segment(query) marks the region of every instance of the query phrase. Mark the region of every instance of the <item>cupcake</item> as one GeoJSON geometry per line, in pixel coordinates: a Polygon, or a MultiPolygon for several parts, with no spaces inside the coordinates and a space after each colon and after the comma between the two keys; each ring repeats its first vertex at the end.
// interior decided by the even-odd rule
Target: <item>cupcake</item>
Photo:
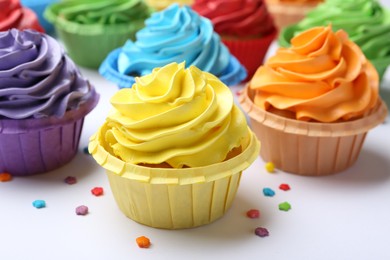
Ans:
{"type": "Polygon", "coordinates": [[[381,79],[390,63],[390,46],[389,42],[390,36],[390,10],[384,8],[375,0],[328,0],[306,15],[304,20],[298,23],[288,27],[283,30],[279,37],[279,44],[285,47],[289,46],[291,38],[300,32],[316,26],[325,26],[331,23],[334,30],[342,29],[347,32],[351,40],[355,42],[361,49],[367,58],[373,63],[379,74],[381,79]]]}
{"type": "Polygon", "coordinates": [[[298,22],[303,19],[306,14],[314,8],[320,3],[324,0],[265,0],[269,11],[272,15],[275,21],[277,27],[279,31],[289,25],[294,24],[298,22]]]}
{"type": "Polygon", "coordinates": [[[157,10],[161,10],[166,8],[170,5],[174,3],[177,3],[181,5],[191,5],[193,2],[193,0],[180,0],[176,1],[170,0],[145,0],[146,3],[150,6],[157,10]]]}
{"type": "Polygon", "coordinates": [[[0,32],[0,168],[0,172],[7,172],[15,176],[31,175],[51,171],[69,162],[76,154],[84,117],[94,108],[98,100],[98,95],[88,81],[82,77],[72,61],[65,55],[64,51],[56,40],[47,35],[31,30],[20,31],[16,29],[0,32]]]}
{"type": "Polygon", "coordinates": [[[151,17],[145,21],[146,26],[136,33],[136,41],[128,40],[123,47],[117,49],[111,52],[101,65],[99,71],[104,77],[116,83],[120,88],[131,87],[134,82],[136,76],[141,76],[150,74],[154,68],[161,67],[173,62],[179,63],[185,61],[187,66],[193,65],[204,71],[210,72],[218,77],[227,85],[235,85],[241,82],[246,76],[246,72],[244,68],[221,42],[219,36],[213,30],[212,23],[207,19],[200,16],[187,6],[181,7],[177,4],[173,4],[168,8],[160,12],[153,13],[151,17]]]}
{"type": "Polygon", "coordinates": [[[160,68],[154,69],[151,74],[137,78],[133,87],[119,90],[111,99],[113,109],[109,114],[106,121],[90,139],[89,150],[95,160],[106,170],[113,194],[119,207],[127,217],[147,226],[169,229],[189,228],[207,224],[223,216],[231,205],[239,185],[241,174],[258,156],[260,146],[255,136],[248,128],[244,114],[234,103],[231,90],[216,77],[193,66],[186,68],[184,63],[172,63],[160,68]]]}
{"type": "Polygon", "coordinates": [[[35,13],[31,10],[27,8],[21,6],[19,0],[0,0],[0,31],[6,31],[13,28],[16,28],[20,30],[29,29],[33,29],[40,32],[44,32],[44,30],[39,23],[38,19],[35,13]]]}
{"type": "Polygon", "coordinates": [[[134,33],[144,26],[144,20],[150,15],[151,11],[142,0],[70,0],[52,4],[46,9],[44,14],[47,19],[54,24],[59,37],[64,43],[69,55],[78,65],[91,68],[98,68],[101,63],[110,51],[124,44],[127,39],[134,37],[134,33]]]}
{"type": "Polygon", "coordinates": [[[196,0],[192,8],[201,15],[210,19],[214,25],[214,29],[221,37],[222,41],[229,49],[232,54],[246,67],[248,75],[247,79],[251,78],[259,66],[261,65],[270,45],[275,38],[277,32],[272,18],[268,12],[263,0],[196,0]]]}
{"type": "Polygon", "coordinates": [[[383,122],[387,114],[387,107],[378,95],[378,74],[373,66],[366,58],[358,46],[350,40],[345,32],[341,30],[334,33],[329,25],[328,27],[315,27],[299,34],[292,39],[290,48],[281,48],[258,70],[240,98],[240,102],[243,108],[249,115],[254,131],[263,144],[261,156],[264,160],[273,162],[276,167],[284,171],[302,175],[327,175],[342,171],[351,166],[357,159],[368,131],[372,128],[383,122]]]}
{"type": "Polygon", "coordinates": [[[54,26],[46,20],[43,16],[44,11],[48,5],[60,1],[58,0],[21,0],[22,5],[29,8],[33,11],[34,11],[38,18],[39,22],[42,26],[44,28],[45,32],[49,34],[54,32],[54,26]]]}

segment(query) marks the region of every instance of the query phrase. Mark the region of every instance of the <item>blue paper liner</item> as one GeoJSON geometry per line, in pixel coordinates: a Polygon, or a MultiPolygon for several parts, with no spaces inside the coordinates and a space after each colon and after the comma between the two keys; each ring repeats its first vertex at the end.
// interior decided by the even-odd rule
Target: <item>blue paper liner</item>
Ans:
{"type": "MultiPolygon", "coordinates": [[[[102,63],[99,68],[99,72],[104,78],[117,84],[119,88],[131,88],[135,81],[135,77],[133,76],[123,74],[118,71],[117,62],[118,64],[118,58],[123,48],[118,48],[111,52],[102,63]]],[[[235,57],[231,55],[229,61],[228,65],[223,72],[222,75],[217,75],[222,82],[228,86],[233,86],[238,84],[244,80],[247,76],[246,70],[239,62],[235,57]]],[[[182,62],[181,60],[176,62],[182,62]]]]}

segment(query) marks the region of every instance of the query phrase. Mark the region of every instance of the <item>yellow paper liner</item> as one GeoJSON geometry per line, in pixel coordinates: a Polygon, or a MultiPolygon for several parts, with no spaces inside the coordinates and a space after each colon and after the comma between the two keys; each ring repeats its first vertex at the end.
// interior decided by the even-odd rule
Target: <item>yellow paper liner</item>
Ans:
{"type": "Polygon", "coordinates": [[[231,205],[238,188],[242,171],[248,167],[259,155],[260,144],[250,129],[250,139],[247,147],[237,156],[220,163],[203,167],[178,169],[168,168],[154,168],[144,167],[124,162],[108,153],[98,142],[98,138],[96,134],[90,138],[89,150],[96,161],[106,170],[114,197],[119,207],[124,214],[135,221],[148,226],[167,229],[190,228],[210,223],[224,215],[231,205]]]}
{"type": "Polygon", "coordinates": [[[313,176],[333,174],[344,170],[351,166],[357,159],[364,141],[367,132],[372,128],[384,121],[387,115],[387,108],[384,102],[380,98],[378,104],[369,115],[360,119],[339,123],[320,123],[306,122],[285,118],[266,111],[259,108],[252,102],[254,91],[247,86],[239,97],[239,101],[244,111],[249,115],[252,129],[262,143],[262,148],[260,154],[264,161],[270,161],[274,163],[277,168],[287,172],[303,175],[313,176]]]}

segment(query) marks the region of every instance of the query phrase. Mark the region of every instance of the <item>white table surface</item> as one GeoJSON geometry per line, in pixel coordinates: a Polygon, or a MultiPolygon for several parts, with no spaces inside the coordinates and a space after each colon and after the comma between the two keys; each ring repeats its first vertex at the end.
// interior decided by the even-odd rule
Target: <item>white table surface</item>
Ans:
{"type": "MultiPolygon", "coordinates": [[[[356,164],[342,173],[325,177],[303,177],[278,171],[272,174],[266,172],[263,161],[259,158],[244,172],[236,198],[231,208],[223,218],[211,224],[193,229],[179,230],[162,230],[141,225],[125,217],[116,205],[103,169],[95,163],[92,157],[83,153],[83,148],[87,146],[89,138],[104,121],[110,106],[108,99],[118,90],[115,86],[101,77],[96,71],[82,69],[83,74],[92,81],[101,96],[99,104],[86,118],[79,151],[74,160],[67,165],[53,172],[31,177],[15,178],[9,182],[0,182],[0,260],[71,259],[180,259],[243,259],[247,258],[266,259],[390,259],[390,203],[390,121],[370,131],[356,164]],[[152,245],[149,249],[139,249],[134,240],[143,234],[151,239],[152,245]],[[74,209],[80,205],[88,205],[90,212],[87,216],[77,216],[74,209]],[[269,237],[261,238],[254,234],[254,229],[261,226],[269,229],[269,237]],[[246,211],[252,208],[260,209],[261,217],[257,219],[246,218],[246,211]],[[105,190],[104,196],[94,197],[89,190],[97,186],[102,186],[105,190]],[[47,204],[46,208],[36,209],[31,205],[35,199],[44,199],[47,204]],[[287,200],[293,208],[287,212],[278,210],[278,204],[287,200]],[[266,187],[272,188],[277,194],[272,198],[263,196],[262,189],[266,187]],[[63,180],[68,176],[77,176],[78,183],[68,186],[63,180]],[[291,185],[291,190],[286,192],[277,188],[282,182],[291,185]]],[[[390,70],[388,71],[380,93],[390,106],[390,70]]],[[[236,92],[241,87],[234,87],[231,91],[236,92]]],[[[389,1],[384,2],[390,7],[389,1]]]]}

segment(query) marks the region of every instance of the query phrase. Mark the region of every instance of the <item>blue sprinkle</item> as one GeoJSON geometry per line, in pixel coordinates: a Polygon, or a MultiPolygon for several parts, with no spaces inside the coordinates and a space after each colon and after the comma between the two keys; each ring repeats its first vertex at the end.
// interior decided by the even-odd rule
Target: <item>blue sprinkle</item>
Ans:
{"type": "Polygon", "coordinates": [[[263,188],[263,192],[264,196],[271,197],[272,197],[276,194],[275,193],[272,189],[268,188],[263,188]]]}
{"type": "Polygon", "coordinates": [[[90,154],[88,150],[88,147],[84,147],[83,151],[85,155],[86,154],[89,155],[90,154]]]}
{"type": "Polygon", "coordinates": [[[33,201],[32,205],[36,208],[42,208],[46,207],[46,204],[44,200],[37,200],[33,201]]]}

